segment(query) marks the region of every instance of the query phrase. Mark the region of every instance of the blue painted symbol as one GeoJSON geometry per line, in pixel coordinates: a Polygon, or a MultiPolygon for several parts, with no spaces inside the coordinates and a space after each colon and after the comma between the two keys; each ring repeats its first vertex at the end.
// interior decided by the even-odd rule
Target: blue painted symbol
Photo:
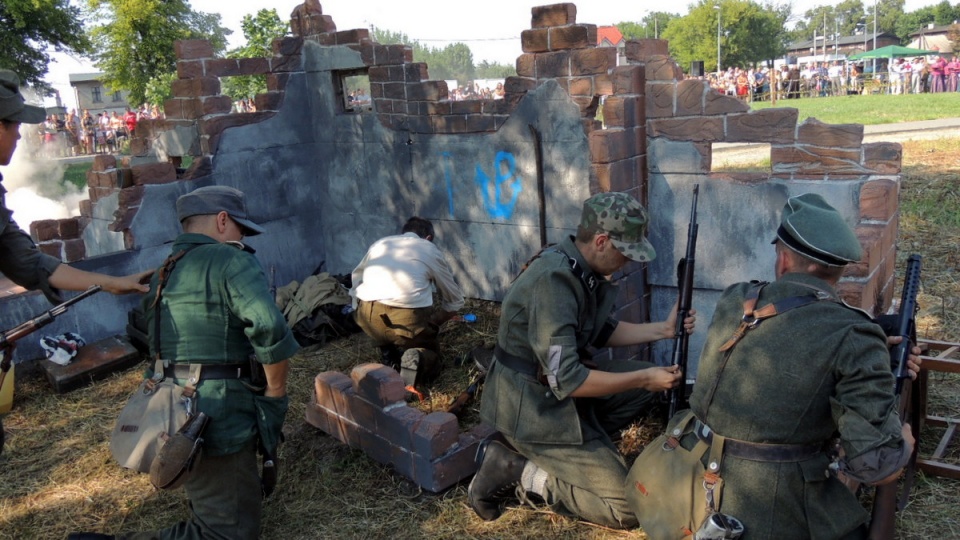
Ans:
{"type": "Polygon", "coordinates": [[[515,176],[516,165],[514,156],[510,152],[498,151],[494,160],[494,167],[497,176],[493,182],[483,171],[479,165],[476,166],[476,173],[475,180],[480,188],[485,210],[492,219],[510,219],[522,188],[522,180],[519,176],[515,176]],[[503,202],[504,193],[503,192],[505,182],[511,193],[509,202],[503,202]],[[505,162],[508,169],[504,173],[503,166],[505,162]],[[490,193],[492,184],[493,194],[490,193]]]}
{"type": "Polygon", "coordinates": [[[446,184],[446,188],[448,200],[448,210],[451,218],[454,218],[454,200],[453,196],[454,192],[452,180],[451,164],[452,156],[449,152],[443,152],[442,154],[444,158],[444,171],[446,184]]]}

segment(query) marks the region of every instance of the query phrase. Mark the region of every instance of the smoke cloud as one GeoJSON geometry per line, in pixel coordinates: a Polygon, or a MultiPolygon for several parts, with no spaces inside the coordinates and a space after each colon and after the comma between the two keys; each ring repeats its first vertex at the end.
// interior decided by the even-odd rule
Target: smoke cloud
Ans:
{"type": "Polygon", "coordinates": [[[31,222],[46,219],[61,219],[79,215],[79,202],[87,197],[86,190],[62,182],[66,166],[62,161],[49,157],[55,154],[42,147],[36,135],[37,125],[23,124],[21,128],[21,138],[10,165],[3,170],[3,183],[7,190],[6,201],[7,205],[13,212],[13,218],[22,229],[28,230],[31,222]]]}

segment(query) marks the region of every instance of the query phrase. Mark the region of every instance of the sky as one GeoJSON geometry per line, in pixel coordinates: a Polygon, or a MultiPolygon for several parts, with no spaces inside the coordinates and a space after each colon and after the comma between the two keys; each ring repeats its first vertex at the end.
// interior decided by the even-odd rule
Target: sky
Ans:
{"type": "MultiPolygon", "coordinates": [[[[339,30],[375,27],[403,33],[427,46],[442,48],[449,43],[460,41],[470,46],[476,64],[484,60],[512,65],[522,52],[519,38],[522,31],[530,28],[532,7],[554,3],[556,0],[481,0],[477,2],[458,2],[427,0],[407,2],[396,0],[320,0],[324,14],[331,15],[339,30]]],[[[686,13],[688,4],[679,2],[664,8],[650,1],[625,0],[581,1],[577,4],[577,22],[605,26],[624,21],[640,21],[650,10],[686,13]]],[[[223,26],[233,30],[228,47],[233,48],[243,44],[244,39],[240,28],[242,17],[264,8],[275,8],[282,20],[288,20],[293,10],[303,0],[190,0],[194,10],[221,14],[223,26]]],[[[68,78],[69,73],[85,73],[98,71],[88,62],[82,62],[58,54],[56,63],[51,65],[47,81],[60,92],[66,107],[73,108],[74,99],[68,78]]],[[[800,14],[817,6],[838,4],[840,0],[794,0],[794,14],[800,14]]],[[[904,11],[910,12],[926,5],[934,5],[937,0],[906,0],[904,11]]]]}

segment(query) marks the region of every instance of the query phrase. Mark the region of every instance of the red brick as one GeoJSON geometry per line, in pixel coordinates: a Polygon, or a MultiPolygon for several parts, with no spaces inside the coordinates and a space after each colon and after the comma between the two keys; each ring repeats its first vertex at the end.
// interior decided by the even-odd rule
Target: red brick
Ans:
{"type": "Polygon", "coordinates": [[[637,154],[636,139],[636,132],[632,129],[611,128],[602,130],[591,132],[588,137],[592,163],[609,163],[633,157],[637,154]]]}
{"type": "Polygon", "coordinates": [[[127,229],[122,232],[124,245],[124,249],[129,250],[137,249],[141,247],[136,244],[135,237],[131,230],[127,229]]]}
{"type": "Polygon", "coordinates": [[[63,260],[66,262],[75,262],[84,259],[86,254],[85,249],[85,244],[83,240],[78,238],[79,239],[74,239],[66,240],[63,244],[63,260]]]}
{"type": "Polygon", "coordinates": [[[315,394],[313,398],[314,401],[308,402],[305,408],[305,421],[314,427],[326,433],[331,432],[331,419],[332,413],[328,412],[325,408],[318,406],[315,401],[315,394]]]}
{"type": "Polygon", "coordinates": [[[855,263],[847,265],[843,275],[849,277],[867,277],[879,265],[886,250],[882,243],[883,231],[883,227],[871,225],[860,225],[856,227],[855,232],[862,248],[862,256],[861,260],[855,263]]]}
{"type": "Polygon", "coordinates": [[[860,151],[855,150],[826,148],[807,146],[781,146],[773,145],[771,149],[771,155],[772,171],[777,172],[789,172],[802,175],[814,175],[835,174],[862,174],[866,172],[859,164],[860,151]]]}
{"type": "MultiPolygon", "coordinates": [[[[195,103],[200,109],[196,111],[198,116],[204,116],[214,114],[224,114],[229,113],[232,109],[232,99],[228,96],[220,95],[201,98],[198,98],[195,103]]],[[[258,108],[259,111],[259,103],[258,108]]]]}
{"type": "Polygon", "coordinates": [[[616,67],[617,63],[617,49],[612,47],[601,47],[597,48],[574,50],[570,51],[570,76],[582,75],[607,74],[610,69],[616,67]]]}
{"type": "Polygon", "coordinates": [[[777,144],[789,144],[794,142],[798,114],[798,110],[793,108],[776,108],[755,111],[745,114],[735,114],[727,115],[727,128],[725,142],[767,142],[777,144]]]}
{"type": "Polygon", "coordinates": [[[397,69],[401,74],[402,79],[406,82],[419,82],[429,80],[428,65],[423,62],[417,62],[415,63],[405,64],[401,67],[392,67],[392,69],[397,69]]]}
{"type": "Polygon", "coordinates": [[[631,158],[608,163],[595,163],[591,165],[591,183],[590,190],[591,194],[606,192],[613,192],[625,191],[637,186],[642,182],[637,170],[638,158],[631,158]]]}
{"type": "Polygon", "coordinates": [[[105,197],[112,195],[117,190],[113,188],[97,187],[89,187],[88,192],[89,198],[93,204],[105,197]]]}
{"type": "Polygon", "coordinates": [[[287,36],[285,37],[274,39],[270,46],[274,55],[295,55],[301,53],[303,44],[303,37],[287,36]]]}
{"type": "Polygon", "coordinates": [[[254,99],[254,103],[257,111],[278,111],[282,104],[285,92],[279,91],[274,91],[257,94],[254,99]]]}
{"type": "Polygon", "coordinates": [[[77,218],[66,218],[57,220],[58,233],[58,237],[62,239],[69,239],[78,238],[80,230],[77,218]]]}
{"type": "Polygon", "coordinates": [[[205,135],[211,135],[220,134],[225,129],[233,127],[255,124],[272,117],[276,114],[268,111],[262,112],[235,114],[224,115],[201,119],[199,123],[201,133],[205,135]]]}
{"type": "Polygon", "coordinates": [[[318,404],[339,414],[339,411],[345,410],[345,395],[354,396],[353,382],[349,376],[339,372],[330,371],[320,373],[315,377],[314,386],[318,404]]]}
{"type": "Polygon", "coordinates": [[[403,382],[398,373],[389,367],[374,363],[365,363],[354,368],[351,372],[351,378],[358,396],[380,407],[403,401],[405,394],[403,382]]]}
{"type": "Polygon", "coordinates": [[[30,234],[35,242],[43,242],[59,238],[59,226],[56,220],[48,219],[31,222],[29,226],[30,234]]]}
{"type": "Polygon", "coordinates": [[[654,55],[645,63],[646,71],[646,81],[678,81],[686,79],[682,70],[671,57],[664,55],[654,55]]]}
{"type": "Polygon", "coordinates": [[[171,85],[171,90],[174,97],[182,97],[186,98],[218,95],[220,92],[220,82],[218,78],[214,77],[201,77],[194,79],[178,79],[173,81],[171,85]]]}
{"type": "Polygon", "coordinates": [[[97,171],[104,171],[108,169],[116,168],[116,158],[112,155],[101,154],[103,155],[95,155],[92,170],[97,171]]]}
{"type": "Polygon", "coordinates": [[[457,442],[459,431],[458,422],[456,416],[447,412],[434,412],[425,416],[417,425],[412,434],[412,449],[416,454],[429,460],[433,460],[447,452],[453,444],[457,442]]]}
{"type": "Polygon", "coordinates": [[[549,35],[548,45],[550,51],[596,47],[597,41],[597,26],[592,24],[583,24],[579,25],[574,24],[565,26],[549,28],[549,35]]]}
{"type": "Polygon", "coordinates": [[[862,144],[864,128],[859,124],[852,124],[832,125],[821,122],[814,118],[809,118],[797,128],[797,141],[801,144],[849,148],[860,148],[862,144]]]}
{"type": "Polygon", "coordinates": [[[707,90],[704,100],[704,115],[717,115],[746,112],[750,110],[748,105],[744,102],[732,96],[727,96],[719,93],[714,90],[707,90]]]}
{"type": "Polygon", "coordinates": [[[133,178],[132,171],[128,168],[119,169],[119,187],[123,188],[127,188],[133,186],[133,178]]]}
{"type": "Polygon", "coordinates": [[[118,196],[118,206],[121,208],[134,207],[138,207],[142,201],[145,190],[144,186],[136,186],[125,188],[120,190],[118,196]]]}
{"type": "Polygon", "coordinates": [[[92,202],[88,199],[84,199],[79,202],[79,209],[81,217],[88,218],[92,216],[92,202]]]}
{"type": "Polygon", "coordinates": [[[589,118],[595,118],[596,116],[599,105],[599,96],[572,96],[571,98],[579,107],[581,111],[581,116],[589,118]]]}
{"type": "Polygon", "coordinates": [[[568,93],[572,96],[593,96],[595,92],[593,90],[593,77],[578,77],[569,79],[567,87],[568,93]]]}
{"type": "Polygon", "coordinates": [[[286,55],[288,56],[274,57],[270,59],[270,72],[289,72],[302,71],[302,59],[301,55],[286,55]]]}
{"type": "Polygon", "coordinates": [[[177,62],[177,74],[179,79],[189,79],[202,77],[205,75],[204,60],[190,60],[186,61],[182,60],[177,62]]]}
{"type": "Polygon", "coordinates": [[[99,187],[100,177],[98,172],[91,169],[85,173],[87,187],[99,187]]]}
{"type": "Polygon", "coordinates": [[[450,112],[453,114],[479,114],[482,110],[482,104],[480,100],[472,99],[474,100],[455,101],[450,103],[450,112]]]}
{"type": "Polygon", "coordinates": [[[38,249],[43,253],[62,260],[62,243],[59,241],[53,241],[49,242],[43,243],[37,245],[38,249]]]}
{"type": "Polygon", "coordinates": [[[178,40],[174,42],[174,52],[179,60],[192,60],[206,58],[213,58],[214,52],[211,42],[207,40],[197,39],[190,40],[178,40]]]}
{"type": "Polygon", "coordinates": [[[104,172],[94,173],[98,178],[98,187],[106,187],[113,188],[120,187],[119,169],[112,169],[104,172]]]}
{"type": "Polygon", "coordinates": [[[527,53],[528,54],[522,54],[516,58],[516,71],[518,76],[531,78],[536,77],[536,55],[527,53]]]}
{"type": "Polygon", "coordinates": [[[523,94],[536,88],[536,80],[527,78],[510,76],[505,79],[504,86],[505,93],[519,94],[523,94]]]}
{"type": "Polygon", "coordinates": [[[412,436],[417,426],[424,417],[424,413],[415,408],[406,406],[399,406],[382,410],[377,423],[378,435],[396,446],[406,449],[412,449],[412,436]]]}
{"type": "Polygon", "coordinates": [[[899,143],[883,142],[878,143],[863,144],[864,166],[870,170],[878,174],[897,174],[901,172],[902,156],[902,147],[899,143]]]}
{"type": "Polygon", "coordinates": [[[436,101],[448,98],[448,88],[445,81],[424,81],[417,83],[410,83],[406,85],[406,94],[408,100],[436,101]]]}
{"type": "Polygon", "coordinates": [[[560,26],[576,23],[577,8],[575,4],[571,3],[560,3],[549,5],[532,7],[531,28],[539,28],[560,26]]]}
{"type": "Polygon", "coordinates": [[[655,56],[669,56],[668,40],[652,39],[632,39],[626,41],[624,48],[625,55],[628,60],[639,62],[645,62],[655,56]]]}
{"type": "Polygon", "coordinates": [[[494,119],[491,115],[476,114],[472,114],[466,116],[466,129],[468,133],[490,132],[496,130],[496,124],[494,119]]]}
{"type": "Polygon", "coordinates": [[[723,141],[723,119],[718,117],[709,117],[705,118],[663,119],[648,121],[649,137],[663,137],[674,140],[697,142],[716,142],[723,141]]]}
{"type": "Polygon", "coordinates": [[[549,30],[545,28],[539,29],[523,30],[521,33],[521,48],[524,53],[535,53],[546,52],[550,50],[549,45],[549,30]]]}
{"type": "Polygon", "coordinates": [[[205,73],[210,76],[220,77],[241,75],[238,60],[230,58],[214,58],[216,59],[207,60],[205,64],[205,73]]]}
{"type": "Polygon", "coordinates": [[[237,69],[240,75],[262,75],[270,72],[270,59],[266,58],[242,58],[237,60],[237,69]]]}
{"type": "Polygon", "coordinates": [[[364,41],[369,41],[370,38],[368,29],[364,28],[358,28],[349,30],[339,31],[334,34],[337,45],[358,44],[364,41]]]}
{"type": "Polygon", "coordinates": [[[177,180],[175,167],[171,163],[165,162],[160,162],[156,163],[152,163],[136,165],[131,168],[135,185],[167,183],[177,180]]]}
{"type": "Polygon", "coordinates": [[[599,74],[594,76],[593,75],[594,93],[601,95],[614,95],[612,79],[609,74],[599,74]]]}
{"type": "Polygon", "coordinates": [[[613,96],[609,96],[604,100],[603,107],[603,115],[604,123],[608,126],[631,128],[644,125],[645,119],[643,116],[643,101],[641,97],[637,96],[629,97],[613,96]]]}
{"type": "Polygon", "coordinates": [[[704,81],[695,79],[688,79],[678,82],[677,90],[676,116],[697,116],[702,115],[704,96],[709,87],[704,81]]]}
{"type": "Polygon", "coordinates": [[[647,87],[645,111],[648,118],[664,118],[674,116],[674,104],[675,92],[676,86],[672,83],[650,83],[647,87]]]}
{"type": "Polygon", "coordinates": [[[613,88],[611,93],[616,94],[641,94],[645,93],[645,70],[643,66],[635,65],[621,66],[614,67],[611,71],[611,76],[613,88]]]}
{"type": "Polygon", "coordinates": [[[898,186],[896,182],[886,179],[867,181],[860,188],[860,219],[876,220],[885,222],[895,215],[899,206],[898,193],[898,186]]]}
{"type": "Polygon", "coordinates": [[[285,89],[290,76],[290,73],[271,73],[267,75],[267,87],[268,91],[282,91],[285,89]]]}
{"type": "Polygon", "coordinates": [[[536,77],[541,78],[565,77],[571,75],[570,64],[570,57],[571,53],[568,51],[559,51],[557,52],[552,52],[537,54],[535,59],[536,67],[536,77]]]}

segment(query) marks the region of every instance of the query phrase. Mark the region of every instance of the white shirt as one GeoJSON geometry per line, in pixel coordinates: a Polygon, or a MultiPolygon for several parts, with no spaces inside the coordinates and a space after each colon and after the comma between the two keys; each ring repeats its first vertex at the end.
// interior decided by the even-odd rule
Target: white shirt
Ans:
{"type": "Polygon", "coordinates": [[[352,273],[353,287],[351,294],[355,300],[377,301],[386,305],[401,308],[423,308],[433,306],[433,292],[435,287],[440,296],[441,309],[448,312],[458,311],[465,304],[462,291],[455,281],[449,266],[438,248],[431,242],[412,232],[386,237],[375,242],[352,273]]]}

